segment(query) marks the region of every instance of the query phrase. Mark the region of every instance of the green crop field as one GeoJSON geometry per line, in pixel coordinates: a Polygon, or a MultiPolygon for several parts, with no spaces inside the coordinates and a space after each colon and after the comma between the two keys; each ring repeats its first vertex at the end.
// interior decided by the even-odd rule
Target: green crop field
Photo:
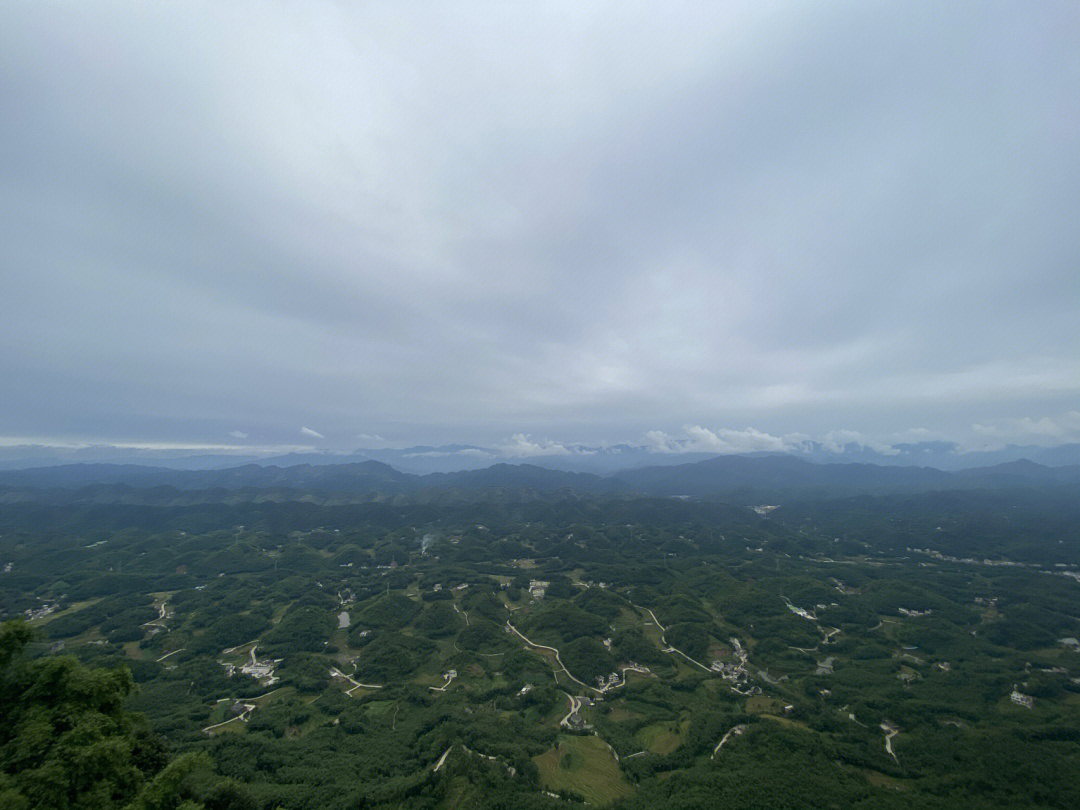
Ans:
{"type": "Polygon", "coordinates": [[[640,729],[634,736],[635,742],[640,744],[643,750],[662,755],[672,753],[683,741],[680,725],[673,722],[651,724],[640,729]]]}
{"type": "Polygon", "coordinates": [[[559,736],[556,748],[534,758],[540,772],[541,783],[550,791],[571,791],[580,795],[588,802],[595,804],[605,804],[630,794],[633,788],[623,775],[612,753],[602,741],[594,736],[567,736],[559,736]]]}

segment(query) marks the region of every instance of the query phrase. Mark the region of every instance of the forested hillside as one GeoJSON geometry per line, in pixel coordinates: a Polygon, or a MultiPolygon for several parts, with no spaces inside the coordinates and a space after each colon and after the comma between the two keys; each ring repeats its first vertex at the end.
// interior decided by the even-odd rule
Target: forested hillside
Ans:
{"type": "Polygon", "coordinates": [[[66,490],[0,505],[0,612],[28,623],[4,626],[2,788],[11,807],[146,807],[359,808],[543,807],[581,800],[623,808],[743,806],[748,807],[1070,807],[1080,788],[1080,597],[1077,502],[1064,491],[1019,488],[804,500],[748,508],[711,501],[498,489],[498,497],[397,498],[339,503],[317,494],[260,498],[257,494],[156,489],[157,496],[126,504],[130,492],[88,500],[66,490]]]}

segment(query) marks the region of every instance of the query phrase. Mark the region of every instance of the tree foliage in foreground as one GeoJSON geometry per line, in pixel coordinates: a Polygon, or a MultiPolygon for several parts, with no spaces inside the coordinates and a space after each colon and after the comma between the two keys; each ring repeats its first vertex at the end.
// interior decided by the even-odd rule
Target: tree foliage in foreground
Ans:
{"type": "Polygon", "coordinates": [[[142,716],[124,710],[123,703],[135,685],[127,668],[89,668],[68,655],[31,660],[24,654],[32,633],[22,621],[0,624],[0,761],[0,806],[8,810],[84,810],[154,810],[230,808],[238,810],[252,806],[242,786],[215,777],[209,758],[202,754],[187,754],[169,762],[167,753],[142,716]]]}

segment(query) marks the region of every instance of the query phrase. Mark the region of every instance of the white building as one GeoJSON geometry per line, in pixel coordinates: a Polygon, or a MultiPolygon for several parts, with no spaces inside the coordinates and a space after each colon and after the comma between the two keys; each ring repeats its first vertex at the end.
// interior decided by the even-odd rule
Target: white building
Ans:
{"type": "Polygon", "coordinates": [[[1011,701],[1026,708],[1031,709],[1033,706],[1034,697],[1020,693],[1015,686],[1010,696],[1011,701]]]}

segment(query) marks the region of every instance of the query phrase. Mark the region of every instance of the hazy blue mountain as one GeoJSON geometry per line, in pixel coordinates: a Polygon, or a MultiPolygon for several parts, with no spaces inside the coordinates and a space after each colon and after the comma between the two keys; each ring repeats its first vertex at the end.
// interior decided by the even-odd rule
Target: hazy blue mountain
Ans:
{"type": "Polygon", "coordinates": [[[836,464],[816,464],[789,456],[723,456],[695,463],[660,468],[652,467],[618,473],[615,477],[627,483],[632,489],[656,495],[704,497],[725,496],[747,497],[788,496],[795,494],[822,496],[927,490],[961,485],[952,474],[937,469],[914,467],[890,467],[860,463],[836,464]]]}
{"type": "Polygon", "coordinates": [[[946,471],[925,467],[862,464],[816,464],[785,455],[759,456],[721,456],[698,462],[626,470],[609,476],[550,469],[532,464],[496,464],[482,469],[420,475],[402,472],[376,460],[342,464],[276,466],[251,464],[220,470],[174,470],[134,465],[69,465],[0,472],[0,487],[16,493],[63,490],[84,491],[80,496],[98,501],[110,497],[107,487],[142,490],[161,488],[160,498],[168,498],[168,491],[241,492],[274,492],[276,498],[299,498],[308,493],[360,496],[436,496],[432,493],[503,492],[509,497],[523,497],[528,493],[580,495],[639,493],[652,496],[709,498],[749,504],[782,500],[925,492],[937,490],[1024,488],[1080,484],[1080,466],[1049,467],[1025,460],[959,471],[946,471]]]}
{"type": "Polygon", "coordinates": [[[404,491],[414,486],[414,477],[379,462],[366,461],[352,464],[318,466],[299,464],[286,467],[251,464],[219,470],[181,470],[133,465],[89,464],[55,466],[15,471],[0,472],[0,484],[32,488],[76,488],[97,485],[123,485],[142,488],[164,486],[180,489],[206,489],[281,488],[316,491],[404,491]]]}
{"type": "Polygon", "coordinates": [[[602,477],[589,473],[580,473],[549,469],[531,464],[516,465],[501,463],[484,469],[444,474],[438,473],[423,476],[420,480],[425,487],[444,488],[482,489],[495,487],[544,491],[566,490],[581,494],[608,493],[629,490],[629,486],[619,479],[602,477]]]}
{"type": "MultiPolygon", "coordinates": [[[[464,444],[450,444],[437,446],[422,445],[405,448],[359,449],[347,452],[321,451],[270,456],[188,453],[107,447],[63,448],[32,446],[0,448],[0,470],[101,463],[187,470],[222,470],[247,464],[282,467],[302,465],[333,466],[373,461],[390,465],[399,471],[416,475],[484,469],[498,463],[527,464],[548,469],[604,475],[645,467],[677,466],[714,458],[716,454],[699,452],[673,453],[657,452],[650,447],[621,444],[608,446],[562,445],[559,453],[525,457],[509,455],[503,449],[464,444]]],[[[740,453],[741,457],[790,457],[818,464],[870,464],[889,467],[902,466],[930,467],[941,470],[957,470],[991,466],[1025,459],[1046,466],[1080,465],[1080,443],[1051,448],[1011,445],[992,451],[965,451],[958,444],[940,441],[896,444],[890,448],[875,449],[854,442],[838,447],[806,440],[785,453],[740,453]]]]}
{"type": "Polygon", "coordinates": [[[854,443],[845,444],[837,450],[815,442],[806,442],[791,454],[797,457],[817,463],[869,463],[884,466],[922,466],[945,470],[956,470],[991,466],[1025,459],[1046,466],[1063,466],[1080,464],[1080,444],[1068,444],[1050,448],[1031,445],[1008,445],[997,450],[977,451],[966,451],[955,442],[929,441],[917,443],[899,443],[883,451],[854,443]]]}

